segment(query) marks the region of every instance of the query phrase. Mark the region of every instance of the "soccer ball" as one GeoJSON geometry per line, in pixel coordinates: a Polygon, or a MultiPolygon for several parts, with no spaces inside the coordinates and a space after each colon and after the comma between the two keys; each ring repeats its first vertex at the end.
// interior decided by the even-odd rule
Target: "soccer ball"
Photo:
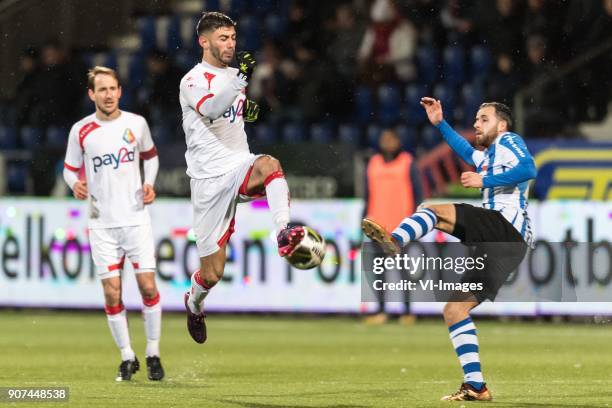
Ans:
{"type": "Polygon", "coordinates": [[[304,230],[305,234],[302,240],[295,249],[291,255],[286,258],[287,260],[293,267],[304,270],[311,269],[320,265],[325,255],[325,241],[319,234],[309,227],[304,226],[304,230]]]}

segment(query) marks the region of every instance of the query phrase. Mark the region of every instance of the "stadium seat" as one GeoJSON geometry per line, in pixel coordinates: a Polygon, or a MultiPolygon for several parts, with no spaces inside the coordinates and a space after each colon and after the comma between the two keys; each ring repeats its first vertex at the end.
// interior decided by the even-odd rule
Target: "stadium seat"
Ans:
{"type": "Polygon", "coordinates": [[[423,46],[418,49],[417,54],[417,60],[419,76],[419,80],[424,84],[430,86],[439,80],[439,57],[435,48],[428,46],[423,46]]]}
{"type": "Polygon", "coordinates": [[[418,132],[415,127],[411,126],[400,125],[395,129],[402,143],[402,147],[406,150],[414,153],[416,150],[418,142],[418,132]]]}
{"type": "Polygon", "coordinates": [[[28,166],[26,163],[20,162],[9,162],[6,169],[7,173],[6,176],[7,188],[10,193],[25,193],[27,190],[28,166]]]}
{"type": "Polygon", "coordinates": [[[287,21],[279,15],[275,14],[271,14],[266,17],[265,21],[266,31],[269,37],[274,38],[279,38],[285,33],[286,29],[286,25],[287,21]]]}
{"type": "Polygon", "coordinates": [[[141,43],[140,50],[145,53],[153,49],[157,46],[156,25],[155,17],[151,16],[143,16],[145,17],[140,17],[137,21],[138,30],[141,43]]]}
{"type": "Polygon", "coordinates": [[[361,129],[358,125],[352,124],[343,124],[339,126],[338,133],[339,142],[353,145],[360,146],[361,142],[361,129]]]}
{"type": "Polygon", "coordinates": [[[430,150],[437,146],[442,140],[441,136],[436,128],[432,126],[425,126],[421,133],[421,143],[422,147],[426,150],[430,150]]]}
{"type": "Polygon", "coordinates": [[[17,149],[17,130],[15,127],[7,126],[0,126],[0,149],[17,149]]]}
{"type": "Polygon", "coordinates": [[[334,131],[332,127],[328,124],[320,123],[316,123],[311,126],[310,133],[310,141],[316,143],[322,143],[327,144],[333,142],[334,136],[334,131]]]}
{"type": "Polygon", "coordinates": [[[373,118],[374,114],[374,108],[373,103],[372,92],[369,87],[363,86],[359,86],[355,92],[356,121],[363,124],[371,122],[373,118]]]}
{"type": "Polygon", "coordinates": [[[462,46],[447,46],[443,52],[443,59],[444,63],[443,72],[444,82],[450,86],[456,86],[462,83],[465,78],[465,52],[462,46]]]}
{"type": "Polygon", "coordinates": [[[284,126],[282,132],[282,136],[283,142],[290,144],[295,143],[300,143],[304,141],[305,137],[305,133],[303,128],[300,124],[294,123],[289,123],[284,126]]]}
{"type": "Polygon", "coordinates": [[[382,124],[387,126],[392,125],[398,122],[400,118],[400,107],[401,105],[400,92],[397,86],[392,84],[384,84],[379,86],[377,91],[378,101],[378,119],[382,124]]]}
{"type": "Polygon", "coordinates": [[[181,22],[181,18],[177,16],[171,16],[170,20],[166,34],[166,39],[167,51],[171,54],[175,53],[182,48],[182,43],[181,22]]]}
{"type": "Polygon", "coordinates": [[[168,126],[164,125],[153,125],[151,131],[152,137],[156,145],[161,145],[168,144],[172,142],[173,136],[171,131],[168,126]]]}
{"type": "Polygon", "coordinates": [[[447,118],[452,118],[453,116],[456,100],[455,94],[453,88],[441,83],[435,86],[433,93],[433,97],[441,101],[443,110],[447,118]]]}
{"type": "Polygon", "coordinates": [[[255,142],[260,145],[271,145],[276,143],[278,139],[278,134],[277,130],[274,126],[270,124],[263,123],[259,124],[255,127],[255,142]]]}
{"type": "MultiPolygon", "coordinates": [[[[203,3],[203,10],[208,11],[216,11],[221,10],[221,4],[220,0],[204,0],[203,3]]],[[[225,11],[227,10],[222,10],[225,11]]]]}
{"type": "Polygon", "coordinates": [[[259,3],[259,1],[255,2],[251,2],[244,0],[230,0],[230,4],[228,12],[231,18],[240,16],[246,12],[254,12],[256,7],[255,5],[259,3]]]}
{"type": "Polygon", "coordinates": [[[427,118],[426,114],[423,108],[420,104],[420,99],[425,96],[428,96],[428,88],[423,84],[413,84],[406,87],[404,102],[402,108],[402,116],[410,126],[417,126],[426,122],[427,118]]]}
{"type": "Polygon", "coordinates": [[[492,60],[491,54],[489,49],[485,46],[481,45],[476,45],[471,48],[470,57],[470,72],[472,81],[481,81],[485,80],[488,76],[490,71],[492,60]]]}
{"type": "Polygon", "coordinates": [[[238,23],[237,50],[244,50],[255,51],[259,49],[261,45],[261,39],[262,37],[258,18],[247,15],[242,15],[237,23],[238,23]]]}
{"type": "Polygon", "coordinates": [[[462,94],[463,118],[462,122],[465,127],[472,127],[476,114],[480,105],[484,99],[484,94],[482,86],[479,82],[477,82],[470,84],[465,84],[462,89],[462,94]]]}
{"type": "Polygon", "coordinates": [[[55,126],[51,126],[46,129],[46,142],[49,147],[61,149],[65,149],[67,144],[69,133],[69,129],[55,126]]]}
{"type": "Polygon", "coordinates": [[[37,127],[33,127],[28,126],[20,128],[20,134],[22,147],[28,149],[32,149],[40,146],[44,144],[44,130],[37,127]]]}
{"type": "Polygon", "coordinates": [[[379,125],[375,124],[372,124],[368,126],[366,133],[366,145],[371,148],[378,149],[379,145],[379,142],[378,142],[382,129],[379,125]]]}

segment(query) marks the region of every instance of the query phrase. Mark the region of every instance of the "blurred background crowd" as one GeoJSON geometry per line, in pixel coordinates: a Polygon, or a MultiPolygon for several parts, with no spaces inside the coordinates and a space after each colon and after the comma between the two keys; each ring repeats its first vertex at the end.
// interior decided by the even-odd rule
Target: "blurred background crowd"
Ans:
{"type": "MultiPolygon", "coordinates": [[[[356,0],[350,1],[266,0],[253,2],[244,0],[172,0],[151,2],[97,3],[107,9],[91,30],[99,33],[88,45],[78,40],[84,27],[42,35],[40,42],[25,37],[10,47],[4,44],[3,59],[11,57],[1,72],[0,148],[9,164],[6,168],[9,193],[51,194],[61,167],[69,126],[94,110],[86,92],[86,70],[96,64],[118,69],[123,83],[122,108],[147,117],[157,144],[173,155],[176,163],[182,160],[183,135],[178,97],[178,81],[202,56],[193,28],[201,10],[221,10],[237,20],[238,50],[252,50],[257,55],[258,67],[247,93],[261,105],[260,121],[247,129],[253,145],[264,150],[268,145],[294,150],[319,145],[350,146],[351,153],[376,148],[381,131],[390,127],[397,132],[403,148],[419,157],[435,149],[441,141],[435,129],[428,125],[418,99],[429,94],[442,100],[447,120],[459,128],[469,129],[480,103],[488,99],[503,102],[516,109],[518,129],[528,138],[585,138],[580,126],[586,123],[600,123],[607,118],[611,92],[610,69],[612,65],[612,0],[356,0]],[[120,17],[127,21],[119,25],[111,23],[120,17]]],[[[21,19],[24,29],[30,9],[0,14],[2,32],[10,32],[21,19]]],[[[92,9],[80,10],[79,1],[57,1],[59,13],[90,13],[92,9]]],[[[12,37],[5,35],[1,41],[10,42],[12,37]]]]}

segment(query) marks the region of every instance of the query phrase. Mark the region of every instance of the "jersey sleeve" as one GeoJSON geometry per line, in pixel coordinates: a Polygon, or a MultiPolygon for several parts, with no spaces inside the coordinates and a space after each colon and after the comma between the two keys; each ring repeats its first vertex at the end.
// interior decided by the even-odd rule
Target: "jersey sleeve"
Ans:
{"type": "Polygon", "coordinates": [[[508,153],[504,164],[511,167],[508,171],[498,174],[483,177],[483,187],[511,186],[535,178],[537,174],[537,172],[533,158],[529,152],[523,140],[518,135],[506,134],[500,139],[499,144],[505,148],[508,153]]]}
{"type": "Polygon", "coordinates": [[[242,77],[236,76],[231,81],[221,88],[215,88],[213,80],[210,89],[202,82],[195,79],[182,79],[180,86],[180,93],[188,104],[192,108],[200,115],[213,120],[221,117],[226,110],[230,107],[239,94],[248,84],[242,77]]]}
{"type": "Polygon", "coordinates": [[[138,141],[138,150],[140,153],[140,158],[144,160],[148,160],[153,158],[157,156],[157,151],[151,135],[150,129],[147,123],[143,117],[142,122],[141,137],[138,141]]]}
{"type": "Polygon", "coordinates": [[[444,120],[438,124],[436,126],[445,140],[455,153],[459,155],[465,162],[472,166],[476,165],[473,159],[473,155],[476,150],[471,146],[469,142],[458,133],[444,120]]]}
{"type": "Polygon", "coordinates": [[[67,169],[74,172],[78,172],[83,164],[83,152],[82,148],[79,143],[78,130],[76,125],[72,127],[72,128],[69,134],[64,166],[67,169]]]}

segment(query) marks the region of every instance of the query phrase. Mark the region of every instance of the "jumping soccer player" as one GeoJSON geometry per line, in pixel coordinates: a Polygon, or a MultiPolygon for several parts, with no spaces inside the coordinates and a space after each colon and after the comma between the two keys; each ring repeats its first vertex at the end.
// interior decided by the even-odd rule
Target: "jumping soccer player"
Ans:
{"type": "Polygon", "coordinates": [[[143,315],[147,340],[146,351],[147,372],[149,380],[161,380],[165,375],[159,356],[159,344],[161,329],[161,311],[160,297],[155,280],[156,259],[150,217],[146,207],[155,200],[154,182],[158,171],[159,161],[146,119],[135,114],[119,110],[121,88],[116,71],[105,67],[95,67],[88,72],[88,93],[96,108],[96,112],[78,121],[70,131],[64,167],[64,179],[73,192],[75,198],[89,201],[89,239],[94,263],[103,287],[106,305],[105,309],[113,338],[120,350],[122,359],[116,381],[127,381],[141,367],[130,344],[126,312],[122,302],[121,273],[126,255],[133,266],[143,302],[143,315]],[[86,180],[79,180],[78,172],[84,164],[86,180]],[[144,183],[141,182],[140,159],[144,159],[144,183]]]}
{"type": "Polygon", "coordinates": [[[452,298],[444,307],[444,318],[449,330],[451,341],[458,355],[464,374],[464,380],[458,392],[441,398],[450,401],[491,400],[492,396],[484,381],[481,369],[476,328],[468,312],[487,299],[494,300],[499,289],[523,258],[527,249],[532,243],[532,230],[527,211],[528,182],[537,175],[533,159],[520,135],[510,132],[512,124],[512,113],[506,105],[497,102],[483,103],[477,113],[474,125],[477,145],[484,147],[484,151],[476,150],[444,120],[441,101],[425,96],[420,100],[431,123],[438,128],[447,143],[467,163],[477,168],[477,172],[464,172],[460,177],[464,187],[481,189],[483,196],[483,208],[462,204],[424,204],[414,214],[407,218],[390,234],[372,220],[365,218],[361,224],[365,234],[373,240],[381,244],[388,253],[397,253],[411,241],[417,240],[435,228],[450,234],[465,242],[480,248],[500,248],[486,243],[517,243],[505,245],[504,262],[491,261],[487,273],[476,277],[484,286],[484,290],[458,298],[452,298]]]}
{"type": "Polygon", "coordinates": [[[194,212],[194,228],[201,268],[191,276],[191,290],[185,294],[188,332],[197,343],[205,343],[207,336],[203,310],[203,300],[223,276],[226,259],[226,245],[234,229],[234,219],[237,203],[266,196],[276,228],[279,255],[284,257],[291,254],[304,236],[304,227],[289,227],[289,189],[279,161],[269,155],[255,155],[250,152],[243,123],[257,120],[259,109],[256,103],[246,98],[245,89],[256,65],[256,61],[251,54],[244,52],[237,53],[238,69],[228,66],[234,58],[236,43],[236,23],[227,16],[218,12],[204,12],[196,26],[199,43],[203,50],[202,60],[183,77],[180,84],[180,99],[183,115],[183,127],[186,137],[187,150],[185,155],[187,164],[187,173],[190,178],[191,196],[194,212]]]}

